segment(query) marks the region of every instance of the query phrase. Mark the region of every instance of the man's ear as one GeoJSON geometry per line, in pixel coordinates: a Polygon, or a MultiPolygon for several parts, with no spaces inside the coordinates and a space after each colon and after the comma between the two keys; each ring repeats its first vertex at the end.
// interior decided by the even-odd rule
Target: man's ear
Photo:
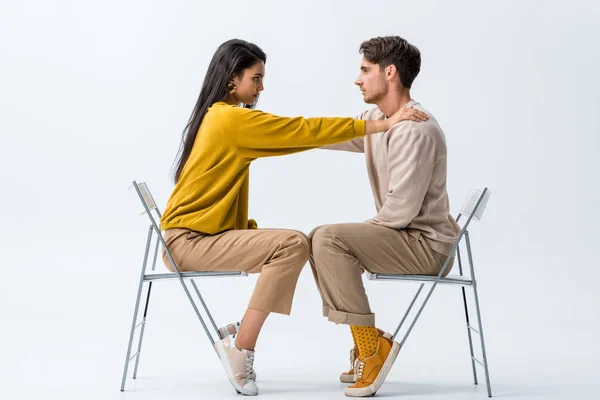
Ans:
{"type": "Polygon", "coordinates": [[[385,68],[386,78],[389,80],[393,79],[397,74],[397,70],[395,65],[393,63],[385,68]]]}

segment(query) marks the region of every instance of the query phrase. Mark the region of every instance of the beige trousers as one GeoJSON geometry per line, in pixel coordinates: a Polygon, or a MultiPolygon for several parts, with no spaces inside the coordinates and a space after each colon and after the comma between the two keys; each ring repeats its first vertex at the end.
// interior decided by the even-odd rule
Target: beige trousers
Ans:
{"type": "MultiPolygon", "coordinates": [[[[214,235],[209,235],[185,229],[168,229],[164,234],[167,245],[180,271],[241,271],[260,274],[250,301],[249,308],[289,315],[296,286],[299,275],[309,256],[309,245],[307,236],[301,232],[290,230],[263,229],[233,230],[214,235]]],[[[164,251],[163,259],[168,269],[174,271],[164,251]]]]}
{"type": "MultiPolygon", "coordinates": [[[[323,302],[323,315],[333,322],[339,324],[375,326],[375,316],[371,311],[361,276],[361,269],[374,273],[432,275],[437,275],[441,270],[447,256],[433,251],[418,231],[408,229],[398,230],[367,223],[347,223],[316,227],[310,234],[311,248],[309,260],[317,286],[323,302]]],[[[453,259],[443,274],[446,275],[452,267],[453,259]]]]}

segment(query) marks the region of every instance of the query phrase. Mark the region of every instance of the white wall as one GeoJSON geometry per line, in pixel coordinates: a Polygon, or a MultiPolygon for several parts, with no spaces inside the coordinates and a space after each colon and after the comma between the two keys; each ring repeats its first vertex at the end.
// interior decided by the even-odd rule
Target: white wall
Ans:
{"type": "MultiPolygon", "coordinates": [[[[492,360],[497,379],[545,365],[545,379],[570,373],[573,379],[590,382],[600,356],[595,339],[600,331],[594,319],[599,312],[597,248],[600,204],[599,164],[600,60],[600,7],[596,1],[547,2],[517,1],[500,2],[306,1],[290,2],[0,1],[0,244],[4,277],[0,279],[1,349],[2,375],[18,387],[49,368],[71,369],[69,354],[91,351],[87,368],[110,377],[110,390],[116,389],[132,306],[146,227],[128,186],[133,179],[147,181],[162,206],[173,188],[168,177],[181,135],[195,101],[210,57],[220,43],[235,36],[257,43],[268,54],[265,87],[259,108],[285,116],[352,116],[367,108],[353,82],[358,72],[360,41],[379,35],[401,35],[422,50],[422,68],[411,95],[432,112],[446,131],[449,153],[449,191],[454,214],[471,187],[487,186],[494,192],[482,222],[473,227],[473,242],[492,360]],[[96,359],[94,350],[112,355],[96,359]]],[[[250,214],[263,227],[295,228],[307,232],[319,224],[363,220],[373,215],[374,208],[362,155],[315,151],[256,161],[252,168],[250,214]]],[[[300,344],[309,339],[292,331],[309,322],[327,334],[340,333],[339,350],[349,345],[349,334],[341,327],[332,327],[320,319],[318,298],[308,267],[302,274],[292,318],[272,318],[264,336],[276,340],[283,333],[300,344]]],[[[463,341],[459,297],[445,288],[432,304],[414,338],[415,358],[440,327],[453,326],[463,341]]],[[[367,285],[380,322],[392,330],[397,318],[385,304],[408,301],[412,286],[367,285]]],[[[188,309],[176,286],[166,289],[163,318],[186,328],[185,335],[202,335],[188,309]],[[183,310],[185,319],[167,312],[168,306],[183,310]]],[[[226,288],[236,288],[229,303],[214,306],[238,319],[249,297],[255,277],[243,282],[216,281],[206,289],[208,299],[226,288]]],[[[165,330],[157,342],[182,330],[165,330]]],[[[263,354],[275,350],[265,343],[263,354]]]]}

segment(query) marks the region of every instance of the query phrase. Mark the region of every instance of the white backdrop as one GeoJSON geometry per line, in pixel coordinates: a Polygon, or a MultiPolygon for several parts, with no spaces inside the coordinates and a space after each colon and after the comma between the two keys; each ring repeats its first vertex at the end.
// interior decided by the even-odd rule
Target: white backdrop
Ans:
{"type": "MultiPolygon", "coordinates": [[[[422,51],[422,69],[411,94],[436,116],[446,133],[449,152],[448,189],[454,214],[471,188],[487,186],[494,192],[483,220],[471,229],[495,394],[517,398],[546,397],[592,398],[600,371],[598,265],[596,256],[600,206],[599,164],[600,60],[600,6],[594,1],[548,2],[518,1],[496,2],[318,1],[290,2],[0,1],[0,6],[0,237],[3,272],[0,282],[0,389],[11,398],[160,398],[234,395],[182,293],[174,283],[158,287],[152,302],[139,382],[127,384],[130,391],[120,395],[118,389],[147,225],[128,186],[132,180],[146,181],[163,208],[171,191],[170,168],[211,56],[220,43],[235,36],[257,43],[267,54],[265,89],[258,108],[283,116],[353,116],[367,108],[354,84],[360,60],[358,48],[362,41],[378,35],[402,35],[422,51]]],[[[257,160],[252,167],[250,214],[262,226],[305,230],[326,223],[361,221],[373,215],[374,207],[362,155],[317,150],[291,156],[257,160]]],[[[257,348],[258,381],[264,395],[315,398],[343,398],[336,376],[344,368],[351,339],[347,328],[328,323],[320,317],[320,303],[308,265],[301,275],[292,317],[273,316],[267,323],[257,348]]],[[[484,387],[473,389],[459,292],[450,288],[439,289],[379,394],[449,398],[484,398],[484,387]]],[[[256,277],[244,280],[199,282],[221,325],[242,316],[256,277]]],[[[392,331],[400,317],[393,308],[406,305],[416,286],[402,284],[367,283],[379,326],[392,331]]]]}

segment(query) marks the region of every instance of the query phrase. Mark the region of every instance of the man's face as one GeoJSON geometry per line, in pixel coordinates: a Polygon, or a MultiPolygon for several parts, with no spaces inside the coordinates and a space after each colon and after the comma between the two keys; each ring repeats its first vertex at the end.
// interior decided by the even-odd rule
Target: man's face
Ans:
{"type": "Polygon", "coordinates": [[[380,67],[378,64],[374,64],[368,61],[363,57],[360,66],[360,73],[355,82],[355,83],[360,89],[363,95],[364,102],[370,104],[376,104],[388,93],[388,83],[385,77],[384,71],[380,67]]]}

